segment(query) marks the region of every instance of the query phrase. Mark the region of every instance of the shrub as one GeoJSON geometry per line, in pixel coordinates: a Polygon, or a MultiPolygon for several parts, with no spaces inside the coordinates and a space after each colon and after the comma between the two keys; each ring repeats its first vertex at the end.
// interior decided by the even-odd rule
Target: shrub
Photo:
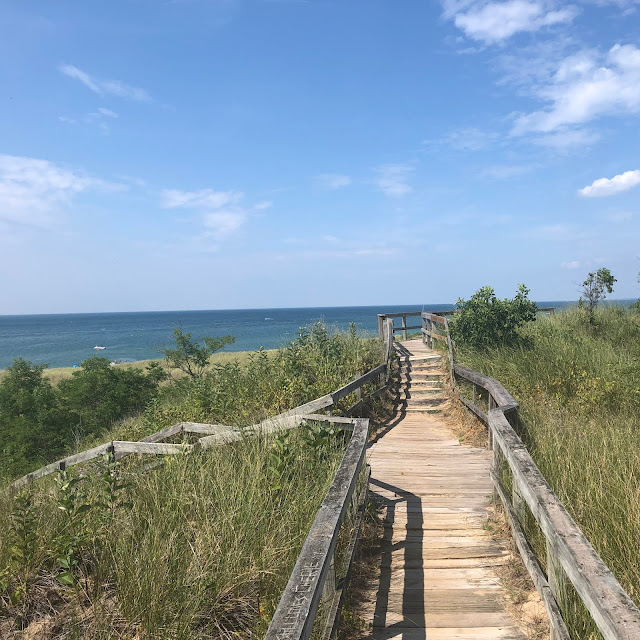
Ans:
{"type": "Polygon", "coordinates": [[[157,393],[159,375],[153,369],[146,376],[143,371],[135,369],[121,369],[110,366],[108,360],[94,355],[82,363],[81,368],[74,372],[71,378],[60,382],[59,387],[68,423],[76,426],[85,434],[98,434],[117,420],[133,413],[141,411],[157,393]]]}
{"type": "Polygon", "coordinates": [[[484,348],[499,345],[516,343],[519,339],[518,328],[527,322],[535,320],[537,308],[535,303],[528,299],[529,289],[523,284],[519,284],[516,296],[512,299],[506,298],[502,300],[496,297],[494,289],[488,286],[480,288],[467,302],[460,297],[455,304],[457,311],[450,324],[453,337],[458,343],[478,348],[484,348]]]}

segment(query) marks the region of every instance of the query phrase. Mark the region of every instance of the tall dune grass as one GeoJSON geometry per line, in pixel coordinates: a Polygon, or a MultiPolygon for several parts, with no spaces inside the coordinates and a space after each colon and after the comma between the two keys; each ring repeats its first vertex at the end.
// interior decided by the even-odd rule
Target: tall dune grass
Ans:
{"type": "MultiPolygon", "coordinates": [[[[0,616],[0,638],[74,638],[80,640],[160,640],[263,637],[311,523],[332,480],[344,450],[343,439],[330,430],[309,432],[305,426],[283,436],[246,438],[237,443],[165,458],[162,467],[146,469],[150,458],[129,458],[119,463],[116,476],[105,460],[73,472],[86,477],[76,484],[68,478],[46,478],[21,498],[0,492],[0,616]]],[[[313,326],[285,348],[269,355],[259,351],[244,363],[213,364],[208,374],[195,380],[184,378],[165,388],[159,399],[143,414],[115,426],[103,439],[140,436],[166,425],[184,421],[246,425],[332,391],[380,363],[383,351],[378,340],[349,333],[331,333],[322,325],[313,326]]]]}
{"type": "MultiPolygon", "coordinates": [[[[587,537],[630,595],[640,604],[640,560],[638,556],[638,541],[640,537],[640,315],[620,308],[608,307],[596,310],[594,325],[590,325],[586,312],[576,308],[553,316],[541,318],[521,329],[523,341],[518,347],[477,351],[461,349],[457,355],[458,360],[501,381],[521,404],[521,434],[537,465],[587,537]]],[[[574,622],[575,637],[589,638],[590,625],[584,620],[574,622]]]]}

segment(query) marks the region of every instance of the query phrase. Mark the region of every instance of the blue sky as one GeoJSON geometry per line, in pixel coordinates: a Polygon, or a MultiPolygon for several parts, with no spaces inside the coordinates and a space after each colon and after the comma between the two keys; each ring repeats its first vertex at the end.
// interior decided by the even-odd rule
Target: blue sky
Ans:
{"type": "Polygon", "coordinates": [[[83,2],[31,0],[1,3],[0,14],[0,262],[3,277],[0,313],[31,313],[424,303],[452,302],[489,283],[500,296],[512,296],[519,281],[530,286],[534,300],[573,299],[587,272],[606,265],[618,279],[614,297],[637,297],[640,247],[640,2],[631,0],[572,2],[556,0],[341,0],[119,0],[83,2]]]}

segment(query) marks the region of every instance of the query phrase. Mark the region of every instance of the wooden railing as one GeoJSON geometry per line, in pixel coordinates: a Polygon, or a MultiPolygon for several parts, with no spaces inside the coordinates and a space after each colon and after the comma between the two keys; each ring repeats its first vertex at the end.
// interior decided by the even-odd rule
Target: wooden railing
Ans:
{"type": "Polygon", "coordinates": [[[343,460],[326,497],[313,523],[265,637],[265,640],[307,640],[312,636],[328,640],[335,637],[341,608],[349,579],[351,566],[355,554],[366,502],[370,469],[365,463],[365,455],[368,438],[369,419],[347,417],[359,410],[369,400],[387,391],[394,356],[392,322],[386,319],[380,328],[384,345],[385,363],[332,394],[335,401],[361,388],[363,384],[380,376],[380,387],[348,409],[345,416],[328,416],[308,415],[307,418],[327,420],[342,425],[353,425],[353,433],[343,460]],[[336,552],[342,526],[350,510],[354,521],[350,531],[343,535],[345,549],[338,558],[336,552]]]}
{"type": "Polygon", "coordinates": [[[599,556],[553,491],[534,462],[517,432],[519,405],[499,381],[454,363],[454,345],[449,335],[447,319],[423,312],[423,337],[424,341],[447,340],[454,392],[469,410],[489,427],[489,447],[493,450],[492,476],[496,497],[500,497],[510,524],[515,543],[549,615],[552,640],[569,640],[570,636],[561,609],[562,604],[567,602],[567,580],[570,582],[605,640],[640,640],[640,611],[599,556]],[[529,512],[545,538],[546,553],[543,559],[538,558],[525,534],[524,524],[529,512]],[[486,407],[478,404],[485,397],[486,407]],[[470,393],[464,394],[463,385],[470,393]],[[509,493],[506,483],[512,487],[509,493]]]}
{"type": "Polygon", "coordinates": [[[355,417],[369,401],[387,391],[394,359],[392,320],[387,320],[382,324],[385,362],[333,392],[287,411],[253,426],[242,428],[227,426],[184,422],[168,427],[137,442],[112,441],[57,461],[14,481],[6,490],[13,491],[53,473],[110,453],[118,459],[133,454],[169,455],[188,452],[195,447],[205,448],[229,443],[251,435],[279,432],[297,427],[304,421],[331,422],[351,434],[345,453],[329,490],[315,518],[266,635],[269,640],[300,640],[309,638],[313,631],[326,640],[335,636],[366,505],[370,468],[364,463],[369,427],[369,419],[355,417]],[[330,415],[337,402],[351,395],[355,395],[357,402],[344,411],[345,415],[330,415]],[[194,444],[177,444],[160,442],[183,435],[200,436],[194,444]],[[375,383],[375,389],[364,397],[362,388],[375,383]]]}

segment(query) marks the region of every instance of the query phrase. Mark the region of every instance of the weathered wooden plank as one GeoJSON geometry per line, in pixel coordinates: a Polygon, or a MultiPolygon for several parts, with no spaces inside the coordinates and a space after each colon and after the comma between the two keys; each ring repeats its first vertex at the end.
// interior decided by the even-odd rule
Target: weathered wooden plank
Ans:
{"type": "Polygon", "coordinates": [[[113,444],[112,441],[99,446],[59,460],[43,467],[20,478],[10,484],[8,488],[13,489],[23,486],[37,479],[47,476],[61,468],[67,468],[92,459],[105,454],[109,451],[113,444]]]}
{"type": "Polygon", "coordinates": [[[549,542],[556,557],[587,608],[598,628],[606,640],[637,640],[640,636],[640,611],[602,560],[556,496],[530,456],[526,448],[498,407],[489,411],[489,424],[495,439],[508,462],[521,494],[549,542]]]}
{"type": "Polygon", "coordinates": [[[182,432],[183,423],[179,423],[168,427],[141,439],[141,442],[152,442],[150,443],[158,442],[164,439],[175,436],[182,432]]]}
{"type": "Polygon", "coordinates": [[[363,464],[368,436],[368,419],[357,419],[352,436],[333,482],[315,518],[265,637],[265,640],[305,640],[310,637],[325,578],[337,543],[338,533],[352,495],[355,489],[358,476],[363,464]]]}
{"type": "Polygon", "coordinates": [[[183,453],[191,449],[194,445],[189,445],[162,443],[143,442],[141,441],[136,442],[122,441],[113,441],[113,445],[116,452],[131,454],[171,455],[183,453]]]}
{"type": "Polygon", "coordinates": [[[187,433],[214,434],[223,431],[235,430],[237,428],[235,427],[227,425],[212,424],[196,423],[186,422],[182,423],[183,431],[187,433]]]}
{"type": "Polygon", "coordinates": [[[385,371],[387,365],[383,364],[371,370],[362,376],[344,386],[330,394],[331,397],[334,403],[358,389],[385,371]]]}
{"type": "Polygon", "coordinates": [[[509,523],[515,543],[520,553],[521,557],[546,608],[551,629],[551,640],[570,640],[570,636],[557,602],[537,558],[528,542],[520,524],[516,513],[509,500],[505,490],[496,474],[492,472],[492,478],[498,494],[502,502],[506,517],[509,523]]]}

